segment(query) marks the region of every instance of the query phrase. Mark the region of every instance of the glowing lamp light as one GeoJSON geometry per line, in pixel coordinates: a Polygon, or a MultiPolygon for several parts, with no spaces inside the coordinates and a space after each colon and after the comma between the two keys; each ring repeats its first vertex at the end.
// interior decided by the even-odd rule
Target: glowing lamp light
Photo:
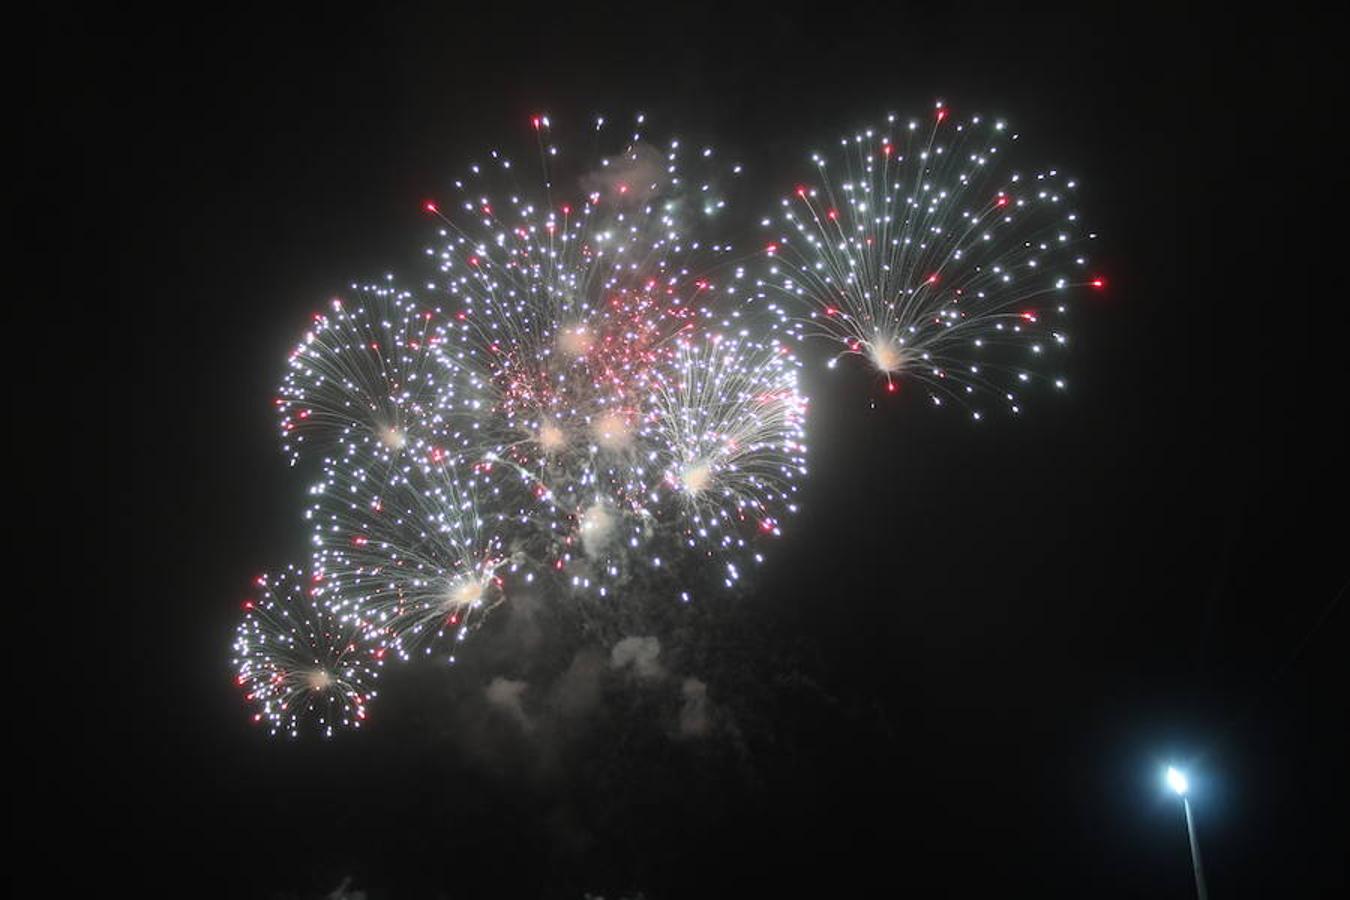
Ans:
{"type": "Polygon", "coordinates": [[[1175,767],[1169,766],[1166,772],[1166,781],[1169,787],[1179,796],[1185,796],[1188,792],[1189,785],[1186,775],[1175,767]]]}

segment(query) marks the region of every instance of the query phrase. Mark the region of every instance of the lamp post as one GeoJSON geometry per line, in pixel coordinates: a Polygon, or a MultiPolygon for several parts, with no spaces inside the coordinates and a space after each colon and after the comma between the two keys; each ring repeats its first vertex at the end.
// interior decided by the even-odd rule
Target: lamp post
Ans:
{"type": "Polygon", "coordinates": [[[1186,821],[1197,892],[1198,900],[1207,900],[1207,893],[1203,875],[1200,852],[1188,798],[1189,783],[1186,775],[1175,767],[1169,766],[1166,773],[1167,784],[1182,800],[1186,821]]]}

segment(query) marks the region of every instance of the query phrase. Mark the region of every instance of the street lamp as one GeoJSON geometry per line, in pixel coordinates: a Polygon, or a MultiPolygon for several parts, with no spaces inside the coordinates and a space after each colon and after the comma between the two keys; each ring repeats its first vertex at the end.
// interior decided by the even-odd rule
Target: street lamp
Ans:
{"type": "Polygon", "coordinates": [[[1166,783],[1181,798],[1185,814],[1197,891],[1198,900],[1208,900],[1203,874],[1199,848],[1188,798],[1189,784],[1185,773],[1172,766],[1168,766],[1166,773],[1166,783]]]}

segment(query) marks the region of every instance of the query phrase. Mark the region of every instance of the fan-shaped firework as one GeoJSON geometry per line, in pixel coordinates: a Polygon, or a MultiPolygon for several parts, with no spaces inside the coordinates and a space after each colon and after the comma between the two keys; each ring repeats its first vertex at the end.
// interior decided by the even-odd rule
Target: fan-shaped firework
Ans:
{"type": "Polygon", "coordinates": [[[714,335],[681,339],[675,361],[663,372],[652,397],[651,440],[666,486],[674,493],[680,542],[706,556],[726,556],[725,584],[729,587],[740,575],[732,556],[748,548],[746,533],[779,533],[779,517],[795,509],[796,480],[805,474],[804,423],[807,405],[797,386],[798,361],[780,341],[764,345],[744,335],[728,338],[714,335]]]}
{"type": "Polygon", "coordinates": [[[1055,169],[1023,172],[1012,167],[1007,150],[1018,137],[1002,122],[975,117],[960,122],[941,103],[927,121],[897,121],[844,138],[835,154],[811,154],[816,170],[812,183],[799,185],[782,203],[782,232],[772,231],[765,247],[771,260],[766,286],[803,312],[799,332],[826,336],[841,345],[840,355],[860,355],[894,387],[896,379],[911,378],[926,385],[934,403],[958,398],[979,418],[982,404],[992,396],[1016,413],[1020,410],[1019,393],[1051,350],[1067,342],[1063,327],[1068,289],[1102,282],[1089,273],[1081,244],[1086,238],[1073,205],[1076,182],[1055,169]]]}
{"type": "Polygon", "coordinates": [[[354,445],[345,458],[329,461],[324,479],[310,490],[314,500],[307,514],[314,527],[314,566],[322,600],[333,614],[362,631],[370,640],[406,658],[416,648],[430,654],[435,641],[448,635],[462,640],[472,622],[502,599],[503,573],[512,568],[503,546],[501,517],[481,511],[476,501],[477,482],[461,478],[453,465],[408,465],[380,472],[367,467],[361,450],[354,445]]]}
{"type": "Polygon", "coordinates": [[[363,641],[358,630],[313,600],[311,582],[302,571],[293,566],[273,576],[262,575],[256,582],[262,591],[260,599],[245,601],[245,617],[237,629],[233,660],[237,684],[244,689],[246,700],[256,707],[254,721],[267,721],[273,734],[284,733],[294,737],[309,726],[329,737],[336,728],[359,727],[366,717],[367,703],[377,695],[374,689],[382,653],[363,641]]]}
{"type": "Polygon", "coordinates": [[[287,373],[276,400],[284,449],[295,463],[303,449],[324,452],[339,444],[361,443],[375,456],[389,463],[405,452],[429,452],[426,443],[436,437],[446,438],[449,426],[437,401],[453,388],[440,374],[431,354],[443,337],[432,310],[418,305],[409,292],[391,286],[353,286],[353,300],[333,299],[328,312],[315,314],[311,327],[290,355],[287,373]]]}

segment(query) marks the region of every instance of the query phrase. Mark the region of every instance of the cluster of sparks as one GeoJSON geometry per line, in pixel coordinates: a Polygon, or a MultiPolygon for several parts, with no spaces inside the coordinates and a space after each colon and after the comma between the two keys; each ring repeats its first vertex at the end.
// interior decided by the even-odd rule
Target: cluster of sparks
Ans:
{"type": "Polygon", "coordinates": [[[1009,148],[1020,137],[1002,121],[976,116],[959,122],[940,101],[929,119],[901,121],[890,115],[884,127],[866,129],[841,140],[834,154],[812,153],[813,177],[781,201],[781,216],[760,223],[770,232],[765,254],[772,260],[761,285],[789,308],[799,333],[826,337],[837,347],[836,356],[858,355],[883,377],[890,391],[906,378],[925,387],[934,405],[956,400],[978,421],[992,400],[1014,414],[1021,412],[1021,392],[1033,379],[1046,378],[1062,391],[1066,381],[1058,375],[1041,375],[1046,355],[1066,344],[1067,297],[1074,288],[1104,288],[1104,279],[1090,274],[1083,245],[1097,236],[1082,229],[1073,201],[1078,182],[1056,169],[1023,173],[1006,164],[1009,148]]]}
{"type": "Polygon", "coordinates": [[[444,653],[449,660],[484,615],[523,586],[615,604],[633,591],[662,592],[687,603],[700,578],[733,589],[792,512],[807,465],[799,342],[817,334],[837,343],[839,356],[862,356],[893,386],[905,377],[928,386],[935,401],[997,389],[1016,412],[1019,400],[997,377],[1030,380],[1032,366],[983,352],[1017,344],[1034,358],[1065,337],[1042,316],[1064,313],[1063,291],[1084,281],[1069,182],[1053,171],[1023,177],[1001,166],[1003,124],[951,123],[941,104],[933,123],[859,133],[836,159],[813,154],[818,184],[799,187],[765,228],[781,229],[762,250],[738,250],[719,233],[741,165],[722,163],[714,149],[645,141],[642,116],[617,155],[572,158],[553,142],[547,116],[532,120],[542,166],[528,191],[516,188],[517,166],[499,151],[455,181],[453,203],[424,202],[439,227],[428,255],[435,273],[415,291],[386,280],[359,286],[317,315],[292,353],[276,403],[284,452],[318,471],[306,512],[313,547],[308,569],[258,579],[263,597],[247,601],[235,648],[236,679],[273,733],[298,734],[309,720],[324,734],[363,723],[377,672],[386,660],[444,653]]]}
{"type": "Polygon", "coordinates": [[[244,601],[244,617],[235,636],[233,664],[236,670],[236,683],[244,690],[246,700],[255,705],[254,722],[266,723],[273,734],[299,735],[301,729],[311,725],[330,737],[336,728],[356,728],[365,720],[367,703],[376,696],[374,686],[383,653],[371,652],[359,629],[313,600],[313,581],[293,565],[273,576],[261,575],[255,582],[261,597],[244,601]]]}

